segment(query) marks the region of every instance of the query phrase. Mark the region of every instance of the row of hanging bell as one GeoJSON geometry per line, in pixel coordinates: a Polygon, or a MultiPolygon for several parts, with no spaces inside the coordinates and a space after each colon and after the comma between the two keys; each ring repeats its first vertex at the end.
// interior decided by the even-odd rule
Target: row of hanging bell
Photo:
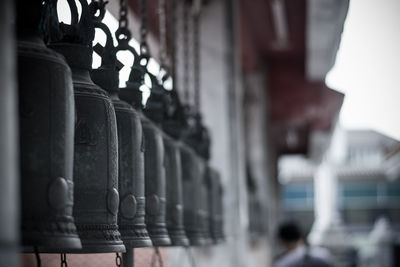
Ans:
{"type": "Polygon", "coordinates": [[[21,193],[22,219],[22,242],[27,251],[68,253],[115,252],[125,251],[117,225],[117,217],[119,201],[118,187],[117,136],[115,112],[107,93],[93,83],[90,77],[92,58],[91,42],[94,36],[94,20],[99,19],[94,17],[97,2],[93,2],[89,7],[85,0],[81,0],[82,14],[79,20],[75,1],[69,1],[72,21],[71,25],[59,23],[57,15],[57,1],[47,1],[44,7],[40,1],[18,1],[17,5],[18,27],[20,34],[18,50],[18,75],[20,99],[21,193]],[[41,28],[47,31],[51,50],[45,47],[38,33],[39,19],[41,28]],[[44,8],[46,16],[39,15],[44,8]],[[75,182],[73,186],[72,176],[75,182]]]}
{"type": "MultiPolygon", "coordinates": [[[[186,145],[180,145],[162,133],[160,129],[140,113],[141,95],[139,88],[145,72],[142,66],[134,64],[129,82],[121,95],[126,97],[136,110],[118,99],[118,70],[107,67],[107,59],[103,59],[103,67],[91,73],[93,79],[110,93],[113,105],[106,93],[92,82],[90,76],[92,51],[91,46],[95,26],[107,31],[101,22],[104,10],[93,19],[96,2],[88,6],[85,0],[81,0],[82,10],[81,20],[77,21],[76,7],[70,2],[73,19],[71,25],[54,24],[56,1],[47,5],[47,12],[54,16],[42,21],[42,26],[58,26],[64,33],[49,36],[50,47],[63,54],[72,70],[73,90],[70,72],[62,57],[45,47],[39,37],[31,38],[36,29],[24,37],[25,28],[22,32],[18,48],[21,131],[21,176],[23,223],[23,244],[30,249],[34,247],[41,252],[76,252],[80,253],[103,252],[123,252],[125,248],[120,238],[119,227],[126,247],[143,247],[153,245],[169,245],[171,240],[173,245],[187,245],[182,223],[182,194],[179,183],[180,170],[185,171],[185,160],[179,158],[186,145]],[[75,123],[75,143],[73,139],[74,127],[74,92],[76,114],[75,123]],[[145,171],[146,185],[144,190],[143,170],[145,171]],[[74,191],[72,181],[72,169],[75,182],[74,191]],[[165,220],[167,206],[167,232],[165,220]],[[147,198],[145,211],[144,192],[147,198]],[[31,70],[38,70],[36,77],[31,70]],[[42,84],[48,78],[47,87],[42,84]],[[142,126],[146,142],[142,138],[142,126]],[[43,104],[43,95],[48,102],[43,104]],[[145,221],[151,238],[147,234],[145,221]],[[35,194],[29,192],[34,187],[35,194]],[[36,79],[42,75],[41,80],[36,79]]],[[[31,12],[38,9],[39,1],[31,1],[32,8],[27,9],[25,2],[23,8],[31,12]]],[[[29,21],[28,26],[35,24],[24,17],[22,22],[29,21]]],[[[195,245],[200,243],[190,242],[195,245]]]]}

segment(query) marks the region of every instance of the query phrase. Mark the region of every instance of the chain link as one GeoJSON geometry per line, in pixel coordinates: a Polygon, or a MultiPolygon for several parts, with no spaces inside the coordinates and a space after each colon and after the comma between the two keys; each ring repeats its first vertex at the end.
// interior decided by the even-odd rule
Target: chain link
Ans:
{"type": "Polygon", "coordinates": [[[156,265],[156,260],[158,260],[159,266],[159,267],[163,267],[163,262],[161,254],[158,247],[154,247],[154,251],[151,262],[151,267],[155,267],[156,265]]]}
{"type": "Polygon", "coordinates": [[[183,10],[183,57],[184,71],[183,69],[184,74],[183,81],[184,99],[187,105],[189,105],[190,97],[190,88],[189,90],[190,80],[189,59],[189,23],[188,19],[189,7],[188,3],[185,0],[183,6],[182,12],[183,10]]]}
{"type": "Polygon", "coordinates": [[[66,256],[66,255],[67,254],[64,253],[60,254],[61,262],[61,267],[68,267],[66,256]]]}
{"type": "Polygon", "coordinates": [[[149,48],[147,42],[147,1],[145,0],[141,0],[140,3],[141,27],[140,25],[140,57],[146,59],[146,65],[147,65],[149,57],[150,51],[149,53],[149,48]]]}
{"type": "Polygon", "coordinates": [[[200,28],[199,30],[200,25],[199,20],[200,22],[200,13],[198,12],[193,15],[193,51],[193,60],[194,82],[194,102],[196,114],[200,112],[200,42],[199,44],[200,38],[200,28]]]}
{"type": "Polygon", "coordinates": [[[160,61],[160,67],[165,69],[168,67],[166,66],[167,60],[167,35],[166,30],[167,32],[166,13],[166,5],[165,0],[158,0],[158,9],[159,25],[160,45],[159,55],[160,61]]]}
{"type": "Polygon", "coordinates": [[[41,262],[40,255],[38,251],[38,248],[36,247],[34,247],[34,251],[37,265],[37,267],[41,267],[41,262]]]}
{"type": "Polygon", "coordinates": [[[116,255],[115,262],[117,267],[121,267],[122,265],[122,258],[120,254],[118,253],[116,253],[116,255]]]}
{"type": "Polygon", "coordinates": [[[170,23],[170,40],[169,44],[171,59],[170,67],[171,69],[171,75],[174,89],[177,90],[177,77],[176,68],[177,64],[176,51],[176,40],[177,36],[176,31],[176,1],[178,0],[170,0],[170,17],[169,15],[170,23]]]}
{"type": "Polygon", "coordinates": [[[120,0],[120,7],[119,16],[120,14],[119,23],[119,28],[124,29],[128,27],[127,10],[127,5],[126,0],[120,0]]]}
{"type": "Polygon", "coordinates": [[[120,7],[119,16],[120,14],[119,22],[119,26],[115,34],[119,44],[119,46],[123,47],[127,47],[129,42],[131,38],[131,34],[128,27],[128,9],[126,0],[120,0],[120,7]]]}

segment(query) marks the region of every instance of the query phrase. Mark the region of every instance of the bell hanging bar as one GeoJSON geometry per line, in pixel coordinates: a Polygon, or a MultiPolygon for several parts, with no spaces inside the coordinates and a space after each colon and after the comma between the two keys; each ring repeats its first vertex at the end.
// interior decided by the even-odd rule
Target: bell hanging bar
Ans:
{"type": "Polygon", "coordinates": [[[95,28],[103,18],[105,11],[103,1],[92,1],[89,6],[86,0],[79,0],[81,7],[81,15],[79,20],[75,1],[69,0],[72,20],[71,25],[60,23],[57,17],[52,26],[53,34],[50,35],[50,47],[64,55],[72,70],[76,108],[75,137],[74,170],[75,188],[75,199],[74,214],[79,235],[82,242],[82,250],[70,250],[71,253],[101,253],[124,252],[125,249],[118,230],[117,219],[119,203],[118,182],[118,151],[117,128],[115,113],[112,103],[107,93],[93,82],[90,75],[92,60],[92,42],[94,38],[95,28]]]}
{"type": "MultiPolygon", "coordinates": [[[[49,18],[41,16],[42,0],[23,1],[19,0],[17,4],[18,55],[18,75],[20,119],[21,204],[22,224],[22,244],[26,252],[58,252],[81,248],[81,242],[78,236],[73,216],[73,201],[74,197],[73,188],[74,118],[74,103],[71,71],[67,64],[62,56],[46,47],[39,32],[39,28],[45,31],[49,18]]],[[[52,11],[53,5],[48,5],[47,11],[52,11]]]]}

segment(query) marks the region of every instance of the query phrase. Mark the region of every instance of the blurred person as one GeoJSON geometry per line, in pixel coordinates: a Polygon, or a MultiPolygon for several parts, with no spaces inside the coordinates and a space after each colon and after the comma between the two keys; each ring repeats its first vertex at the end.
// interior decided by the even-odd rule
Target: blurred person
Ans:
{"type": "Polygon", "coordinates": [[[332,258],[330,254],[327,250],[320,248],[312,248],[307,245],[303,237],[303,235],[297,223],[293,221],[289,221],[283,223],[279,226],[277,235],[279,240],[284,248],[284,252],[277,259],[274,264],[274,267],[332,267],[334,266],[332,258]]]}

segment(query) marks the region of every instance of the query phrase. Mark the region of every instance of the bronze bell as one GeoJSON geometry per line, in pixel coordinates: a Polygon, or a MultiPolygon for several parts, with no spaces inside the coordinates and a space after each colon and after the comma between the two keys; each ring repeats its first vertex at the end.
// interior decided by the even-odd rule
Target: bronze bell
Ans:
{"type": "Polygon", "coordinates": [[[211,236],[215,244],[221,243],[224,239],[223,228],[223,209],[222,205],[223,193],[221,181],[219,174],[215,169],[209,167],[207,171],[208,175],[209,199],[209,225],[211,236]]]}
{"type": "Polygon", "coordinates": [[[162,246],[169,245],[171,241],[168,235],[165,218],[166,208],[166,180],[164,164],[165,158],[163,139],[161,130],[152,122],[144,116],[142,118],[142,125],[145,138],[145,182],[146,204],[146,214],[145,218],[147,227],[154,246],[162,246]]]}
{"type": "MultiPolygon", "coordinates": [[[[54,29],[60,29],[62,34],[52,36],[56,40],[50,39],[52,48],[64,55],[72,70],[76,109],[74,168],[75,190],[75,199],[74,214],[79,235],[82,242],[83,249],[69,251],[75,253],[95,253],[124,252],[125,249],[118,230],[117,219],[119,202],[118,183],[118,154],[117,131],[115,112],[111,101],[107,93],[92,82],[90,75],[92,60],[92,41],[94,37],[94,21],[100,21],[105,11],[103,2],[93,1],[89,7],[86,0],[79,0],[82,8],[80,20],[78,21],[77,6],[71,6],[71,12],[72,24],[68,25],[56,21],[54,29]],[[95,17],[98,10],[100,15],[95,17]]],[[[70,5],[75,5],[75,1],[68,1],[70,5]]]]}
{"type": "Polygon", "coordinates": [[[178,121],[173,124],[173,130],[165,125],[165,121],[174,122],[170,118],[171,100],[165,89],[159,83],[155,76],[150,74],[152,85],[151,94],[146,104],[145,114],[151,119],[167,131],[163,135],[163,139],[165,155],[164,164],[166,179],[166,221],[168,233],[171,240],[171,246],[189,246],[189,241],[184,230],[183,217],[183,204],[182,181],[182,172],[180,148],[180,143],[168,135],[168,132],[172,134],[174,138],[180,138],[178,121]]]}
{"type": "Polygon", "coordinates": [[[210,182],[211,168],[207,162],[206,164],[204,176],[202,182],[202,200],[203,198],[202,204],[204,205],[205,215],[204,226],[203,226],[205,230],[204,231],[205,238],[208,245],[213,244],[214,242],[211,231],[211,219],[213,215],[211,212],[211,191],[210,182]]]}
{"type": "Polygon", "coordinates": [[[165,160],[165,167],[167,183],[167,217],[166,219],[168,232],[173,246],[189,246],[189,241],[184,230],[183,215],[183,196],[182,173],[182,165],[180,148],[181,144],[164,134],[165,160]]]}
{"type": "Polygon", "coordinates": [[[196,196],[196,201],[193,201],[189,193],[184,200],[185,208],[185,228],[190,241],[191,245],[204,245],[211,244],[212,242],[209,226],[209,216],[207,172],[206,169],[209,156],[210,138],[207,130],[203,125],[201,121],[201,116],[198,114],[188,114],[187,119],[193,121],[192,126],[188,128],[184,140],[190,146],[190,150],[186,149],[182,149],[182,159],[184,183],[184,195],[186,195],[186,191],[195,192],[196,196]],[[192,202],[193,207],[186,207],[191,200],[192,202]],[[186,224],[193,224],[189,226],[186,226],[186,224]],[[187,153],[187,157],[183,155],[187,153]]]}
{"type": "Polygon", "coordinates": [[[184,215],[184,225],[187,236],[191,246],[199,246],[206,245],[207,241],[205,237],[205,230],[206,210],[204,209],[203,196],[204,192],[202,183],[205,172],[205,163],[198,156],[193,149],[183,143],[180,148],[181,155],[182,169],[183,191],[184,215]]]}
{"type": "Polygon", "coordinates": [[[125,40],[126,44],[119,43],[119,47],[115,48],[113,44],[111,33],[105,25],[101,24],[102,29],[106,34],[107,39],[105,49],[98,44],[94,47],[96,52],[102,57],[102,64],[100,68],[92,71],[92,78],[95,83],[108,91],[112,100],[115,110],[117,121],[118,134],[119,170],[119,192],[121,197],[119,206],[118,221],[119,230],[121,234],[121,238],[127,248],[147,247],[152,246],[145,224],[144,169],[144,153],[142,127],[139,113],[132,108],[128,103],[120,100],[118,95],[119,89],[119,68],[116,56],[117,50],[130,50],[137,61],[138,56],[135,50],[127,45],[129,40],[125,40]]]}
{"type": "Polygon", "coordinates": [[[39,23],[41,17],[42,1],[37,0],[27,1],[17,1],[18,47],[18,75],[20,119],[21,204],[22,234],[22,241],[25,251],[32,251],[33,247],[39,252],[62,252],[69,249],[81,249],[81,243],[78,236],[73,216],[73,171],[74,105],[73,90],[71,72],[63,57],[59,54],[47,48],[38,33],[39,23]]]}
{"type": "MultiPolygon", "coordinates": [[[[164,165],[164,149],[162,133],[160,129],[151,121],[141,113],[141,120],[144,137],[144,157],[145,189],[145,202],[146,209],[145,220],[148,232],[154,246],[164,246],[169,245],[171,241],[168,235],[165,219],[166,205],[166,181],[164,165]]],[[[120,93],[120,97],[128,102],[139,111],[142,107],[142,94],[139,88],[143,85],[146,68],[137,63],[132,66],[131,73],[126,88],[122,89],[120,93]]]]}

